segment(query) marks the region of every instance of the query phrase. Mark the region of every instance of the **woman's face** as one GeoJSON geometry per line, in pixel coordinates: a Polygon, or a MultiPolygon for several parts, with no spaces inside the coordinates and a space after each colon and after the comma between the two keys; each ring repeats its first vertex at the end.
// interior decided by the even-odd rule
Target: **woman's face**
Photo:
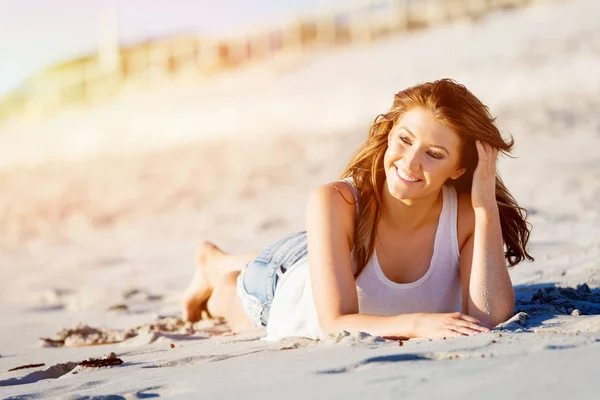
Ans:
{"type": "Polygon", "coordinates": [[[438,191],[448,179],[458,179],[466,170],[460,167],[460,138],[455,132],[438,121],[430,110],[416,108],[408,111],[395,123],[389,134],[388,145],[384,158],[384,164],[387,188],[392,196],[398,199],[416,199],[425,197],[438,191]]]}

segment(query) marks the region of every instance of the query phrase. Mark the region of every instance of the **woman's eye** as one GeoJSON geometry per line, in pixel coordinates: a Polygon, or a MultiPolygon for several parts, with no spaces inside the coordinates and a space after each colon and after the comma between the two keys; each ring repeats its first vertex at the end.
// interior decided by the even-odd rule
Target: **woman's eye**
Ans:
{"type": "Polygon", "coordinates": [[[442,155],[438,153],[430,151],[430,152],[427,153],[432,157],[436,159],[441,159],[442,157],[442,155]]]}
{"type": "Polygon", "coordinates": [[[400,140],[406,144],[410,145],[411,143],[409,139],[406,137],[402,136],[401,135],[400,140]]]}

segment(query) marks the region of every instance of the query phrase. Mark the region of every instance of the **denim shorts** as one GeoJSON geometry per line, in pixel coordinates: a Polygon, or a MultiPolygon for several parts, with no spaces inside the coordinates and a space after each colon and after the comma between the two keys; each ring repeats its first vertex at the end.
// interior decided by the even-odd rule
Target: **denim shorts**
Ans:
{"type": "Polygon", "coordinates": [[[237,293],[241,300],[247,316],[252,322],[255,327],[267,327],[271,305],[279,278],[295,264],[307,257],[307,247],[306,232],[299,232],[288,235],[264,249],[255,259],[249,262],[239,275],[237,279],[237,293]]]}

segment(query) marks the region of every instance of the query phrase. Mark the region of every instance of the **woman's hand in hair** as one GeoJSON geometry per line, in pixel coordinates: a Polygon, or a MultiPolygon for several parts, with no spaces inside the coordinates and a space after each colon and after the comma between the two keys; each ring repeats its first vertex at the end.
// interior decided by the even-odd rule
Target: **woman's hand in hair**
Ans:
{"type": "Polygon", "coordinates": [[[415,325],[414,337],[437,338],[441,338],[463,336],[468,336],[476,334],[490,332],[490,329],[482,325],[479,320],[468,315],[458,312],[453,313],[419,313],[416,318],[415,325]]]}
{"type": "Polygon", "coordinates": [[[481,209],[485,211],[490,211],[497,210],[496,193],[496,165],[498,150],[487,143],[483,143],[477,140],[476,145],[478,156],[478,163],[473,175],[471,198],[472,205],[475,210],[481,209]]]}

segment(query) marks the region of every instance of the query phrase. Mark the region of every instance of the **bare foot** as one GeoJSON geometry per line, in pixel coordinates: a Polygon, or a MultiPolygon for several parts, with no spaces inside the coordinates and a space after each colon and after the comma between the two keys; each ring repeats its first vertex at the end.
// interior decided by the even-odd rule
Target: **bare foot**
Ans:
{"type": "Polygon", "coordinates": [[[195,322],[201,319],[203,311],[206,311],[206,304],[212,293],[217,277],[217,272],[211,266],[217,258],[225,254],[225,253],[212,243],[206,241],[201,243],[197,252],[196,261],[196,272],[182,299],[182,319],[186,321],[195,322]]]}

